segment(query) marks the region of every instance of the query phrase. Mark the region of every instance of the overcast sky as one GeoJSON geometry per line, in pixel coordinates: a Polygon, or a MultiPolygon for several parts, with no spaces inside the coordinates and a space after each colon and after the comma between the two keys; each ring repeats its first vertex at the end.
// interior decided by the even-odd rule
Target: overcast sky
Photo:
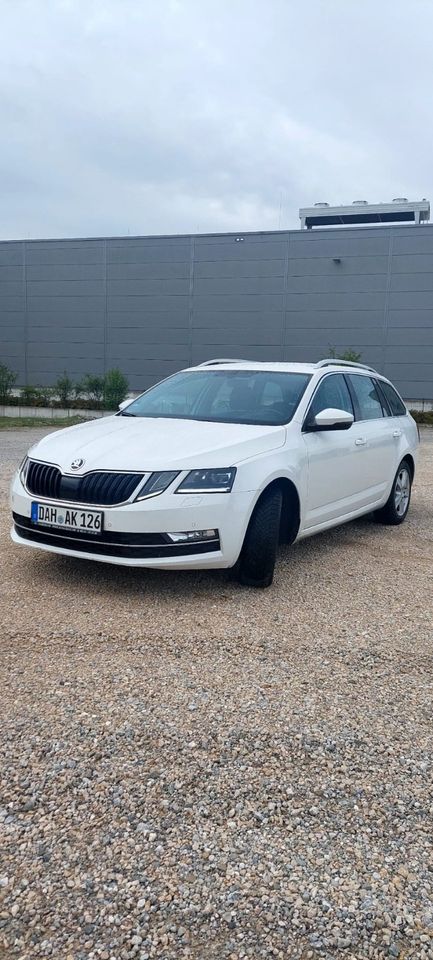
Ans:
{"type": "Polygon", "coordinates": [[[432,102],[433,0],[85,0],[0,0],[0,239],[13,238],[252,230],[298,227],[298,208],[322,199],[336,204],[362,198],[377,202],[399,196],[433,199],[432,102]]]}

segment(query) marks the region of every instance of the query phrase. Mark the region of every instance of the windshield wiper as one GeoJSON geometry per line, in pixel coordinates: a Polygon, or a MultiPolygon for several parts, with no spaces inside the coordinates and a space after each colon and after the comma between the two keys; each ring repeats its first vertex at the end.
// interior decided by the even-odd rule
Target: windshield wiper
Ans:
{"type": "Polygon", "coordinates": [[[135,414],[130,412],[122,411],[120,414],[121,416],[126,417],[136,417],[136,415],[135,414]]]}

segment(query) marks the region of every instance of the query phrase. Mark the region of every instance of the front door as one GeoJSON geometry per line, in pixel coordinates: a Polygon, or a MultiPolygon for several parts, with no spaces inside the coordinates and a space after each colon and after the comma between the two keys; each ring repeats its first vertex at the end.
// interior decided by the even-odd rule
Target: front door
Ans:
{"type": "Polygon", "coordinates": [[[352,424],[349,429],[309,432],[304,429],[320,411],[329,408],[339,409],[355,415],[351,397],[344,375],[339,373],[326,375],[319,385],[314,395],[305,419],[303,437],[307,452],[308,466],[308,489],[301,533],[349,515],[359,509],[362,502],[365,446],[356,441],[360,439],[357,423],[352,424]]]}

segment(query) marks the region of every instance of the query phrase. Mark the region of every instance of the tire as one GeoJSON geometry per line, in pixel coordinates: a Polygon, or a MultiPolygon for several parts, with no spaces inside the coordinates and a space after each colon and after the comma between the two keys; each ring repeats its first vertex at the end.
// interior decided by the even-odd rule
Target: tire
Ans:
{"type": "Polygon", "coordinates": [[[272,584],[279,540],[281,511],[283,498],[281,489],[276,488],[264,493],[255,508],[248,527],[240,557],[236,569],[236,575],[239,582],[244,585],[259,588],[266,588],[272,584]]]}
{"type": "Polygon", "coordinates": [[[408,461],[404,460],[399,465],[388,500],[383,508],[375,512],[375,519],[379,522],[389,525],[400,525],[406,518],[409,508],[411,495],[412,479],[412,472],[408,461]]]}

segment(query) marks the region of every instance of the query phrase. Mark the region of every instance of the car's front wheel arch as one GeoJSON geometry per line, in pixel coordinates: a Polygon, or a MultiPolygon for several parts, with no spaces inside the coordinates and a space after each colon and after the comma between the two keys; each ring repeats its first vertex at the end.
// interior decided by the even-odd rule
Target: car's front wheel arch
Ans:
{"type": "Polygon", "coordinates": [[[244,539],[252,518],[259,504],[272,490],[277,489],[281,490],[283,501],[281,511],[280,534],[280,543],[291,544],[296,540],[301,522],[301,504],[298,491],[293,481],[286,477],[278,476],[270,480],[261,490],[251,506],[247,521],[245,526],[244,539]]]}
{"type": "Polygon", "coordinates": [[[288,478],[276,477],[259,494],[251,513],[239,557],[230,574],[240,579],[242,583],[257,586],[268,586],[272,581],[278,543],[292,543],[296,538],[300,523],[300,507],[299,496],[295,486],[288,478]]]}
{"type": "Polygon", "coordinates": [[[298,492],[294,483],[287,478],[282,477],[275,480],[268,486],[264,492],[268,491],[274,487],[281,489],[283,500],[281,513],[280,532],[280,543],[290,544],[293,543],[297,536],[300,524],[300,500],[298,492]]]}
{"type": "Polygon", "coordinates": [[[277,476],[267,483],[260,491],[251,509],[245,529],[245,534],[256,510],[261,501],[275,489],[280,489],[283,497],[281,514],[279,543],[292,544],[296,539],[300,525],[301,510],[299,493],[295,484],[289,477],[277,476]]]}

